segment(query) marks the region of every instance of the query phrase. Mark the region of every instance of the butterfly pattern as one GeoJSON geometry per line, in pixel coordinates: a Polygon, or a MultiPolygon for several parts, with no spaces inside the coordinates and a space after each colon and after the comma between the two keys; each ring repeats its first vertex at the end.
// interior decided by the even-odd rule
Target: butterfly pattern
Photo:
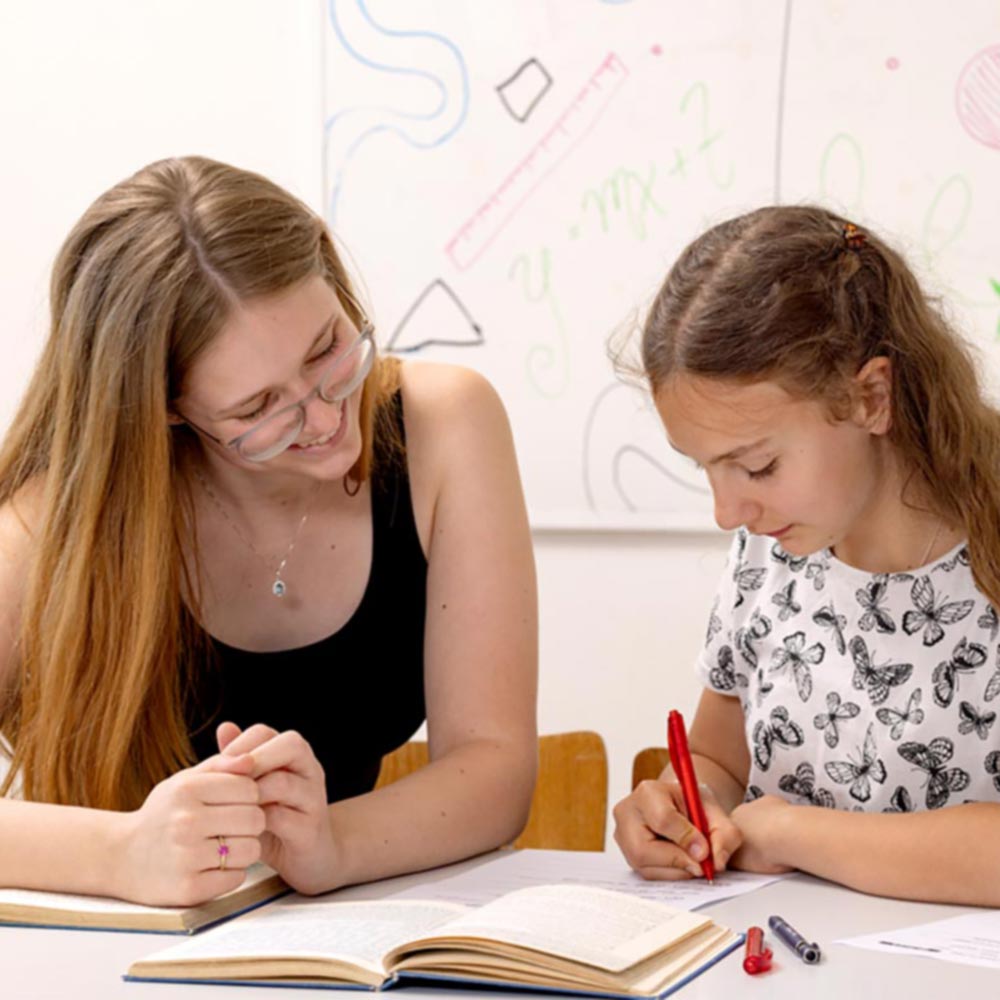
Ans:
{"type": "Polygon", "coordinates": [[[812,621],[830,630],[838,652],[842,655],[846,652],[846,641],[844,633],[847,623],[846,616],[838,614],[831,601],[812,614],[812,621]]]}
{"type": "Polygon", "coordinates": [[[889,694],[891,687],[905,683],[913,673],[913,664],[906,663],[876,665],[864,639],[860,636],[854,636],[848,644],[854,666],[852,685],[859,690],[867,690],[871,703],[877,705],[885,701],[889,694]]]}
{"type": "Polygon", "coordinates": [[[760,769],[765,771],[770,767],[773,753],[776,747],[788,748],[801,746],[805,740],[802,728],[796,723],[790,720],[788,710],[781,705],[771,711],[769,723],[759,719],[753,730],[753,756],[760,769]]]}
{"type": "Polygon", "coordinates": [[[736,646],[748,666],[752,669],[756,669],[759,664],[756,648],[756,643],[765,638],[770,634],[772,627],[771,621],[756,609],[751,616],[748,626],[736,630],[736,646]]]}
{"type": "Polygon", "coordinates": [[[808,561],[808,557],[802,557],[792,556],[783,549],[777,541],[771,546],[770,555],[773,560],[785,564],[791,573],[797,573],[807,566],[808,561]]]}
{"type": "Polygon", "coordinates": [[[736,672],[733,654],[731,646],[726,645],[719,648],[717,665],[710,671],[709,678],[711,684],[716,690],[731,691],[738,685],[747,686],[748,680],[745,674],[736,672]]]}
{"type": "Polygon", "coordinates": [[[892,634],[896,631],[896,624],[891,615],[883,606],[886,596],[889,582],[886,576],[878,574],[864,588],[858,589],[855,593],[856,600],[864,612],[858,620],[858,628],[866,632],[876,629],[880,632],[892,634]]]}
{"type": "Polygon", "coordinates": [[[801,605],[795,601],[795,593],[796,581],[792,580],[780,591],[772,595],[771,601],[778,607],[778,618],[780,622],[784,622],[798,614],[801,610],[801,605]]]}
{"type": "Polygon", "coordinates": [[[740,529],[710,618],[706,645],[699,661],[698,672],[705,686],[740,700],[751,758],[745,800],[771,794],[806,805],[866,812],[906,813],[969,801],[1000,801],[1000,616],[975,585],[966,548],[960,545],[920,572],[868,573],[840,562],[829,549],[804,556],[787,553],[772,538],[753,536],[740,529]]]}
{"type": "Polygon", "coordinates": [[[797,691],[802,701],[807,701],[812,691],[813,686],[811,666],[822,662],[826,650],[820,642],[805,649],[806,637],[804,631],[797,631],[783,640],[783,648],[774,650],[769,671],[772,674],[790,669],[794,678],[797,691]]]}
{"type": "Polygon", "coordinates": [[[742,548],[738,549],[733,565],[732,578],[736,588],[736,607],[744,602],[746,593],[755,591],[760,589],[767,574],[767,569],[752,567],[744,563],[742,558],[746,545],[745,540],[742,548]]]}
{"type": "Polygon", "coordinates": [[[915,811],[913,800],[905,786],[899,785],[891,796],[889,806],[883,809],[882,812],[887,813],[910,813],[915,811]]]}
{"type": "Polygon", "coordinates": [[[946,768],[954,753],[954,743],[949,739],[940,736],[926,744],[914,742],[908,742],[899,746],[898,752],[901,757],[926,773],[926,805],[928,809],[940,808],[946,804],[951,793],[965,790],[971,781],[969,773],[958,767],[946,768]]]}
{"type": "Polygon", "coordinates": [[[922,642],[928,646],[935,645],[945,637],[945,626],[956,623],[970,614],[974,605],[974,600],[949,601],[944,596],[939,603],[936,599],[934,587],[928,576],[923,576],[915,581],[911,589],[911,598],[915,607],[905,613],[903,619],[903,628],[907,635],[912,635],[922,630],[922,642]]]}
{"type": "MultiPolygon", "coordinates": [[[[987,774],[991,777],[995,789],[1000,793],[1000,751],[995,751],[990,752],[985,759],[984,764],[984,768],[987,774]]],[[[762,790],[760,794],[764,794],[762,790]]]]}
{"type": "Polygon", "coordinates": [[[824,731],[824,739],[828,747],[832,749],[838,745],[839,739],[838,723],[856,717],[860,711],[860,707],[852,702],[841,702],[841,697],[837,692],[832,691],[827,694],[826,699],[827,712],[817,714],[814,718],[813,723],[816,728],[824,731]]]}
{"type": "Polygon", "coordinates": [[[992,711],[981,713],[970,703],[962,700],[959,707],[960,721],[958,727],[958,732],[963,735],[974,731],[981,740],[987,740],[992,726],[996,721],[997,713],[992,711]]]}
{"type": "Polygon", "coordinates": [[[877,755],[873,724],[868,727],[858,758],[844,761],[828,761],[825,765],[826,774],[838,784],[850,784],[849,793],[852,799],[865,804],[871,797],[871,782],[884,783],[888,773],[883,761],[877,755]]]}
{"type": "Polygon", "coordinates": [[[956,646],[950,659],[940,663],[935,668],[932,676],[933,686],[933,696],[935,703],[944,708],[950,706],[963,674],[971,674],[983,665],[987,658],[987,650],[984,645],[968,641],[964,636],[956,646]]]}
{"type": "Polygon", "coordinates": [[[797,767],[794,775],[785,774],[778,780],[779,789],[789,795],[794,796],[807,803],[826,808],[835,808],[835,800],[833,794],[825,788],[816,788],[815,773],[811,763],[804,762],[797,767]]]}
{"type": "Polygon", "coordinates": [[[984,699],[991,702],[1000,692],[1000,646],[998,646],[997,651],[996,668],[987,683],[984,693],[984,699]]]}
{"type": "Polygon", "coordinates": [[[877,710],[876,715],[878,721],[889,727],[890,740],[896,741],[900,739],[907,724],[918,726],[923,722],[925,715],[924,711],[919,707],[923,691],[919,688],[915,688],[911,692],[905,708],[901,710],[897,710],[890,707],[884,707],[877,710]]]}
{"type": "Polygon", "coordinates": [[[978,618],[977,623],[979,627],[989,630],[989,643],[995,642],[1000,631],[1000,617],[992,604],[988,604],[983,614],[978,618]]]}
{"type": "Polygon", "coordinates": [[[827,563],[821,559],[816,561],[809,561],[806,568],[806,579],[812,581],[814,589],[817,591],[824,589],[825,583],[825,574],[827,567],[827,563]]]}

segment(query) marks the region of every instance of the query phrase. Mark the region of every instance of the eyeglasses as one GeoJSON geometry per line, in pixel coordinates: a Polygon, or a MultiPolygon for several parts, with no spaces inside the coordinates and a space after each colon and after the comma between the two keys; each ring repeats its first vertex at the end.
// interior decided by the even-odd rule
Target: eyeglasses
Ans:
{"type": "Polygon", "coordinates": [[[195,430],[228,449],[235,450],[243,459],[253,462],[265,462],[282,453],[295,442],[305,423],[307,406],[315,396],[329,404],[338,403],[353,393],[364,381],[371,370],[375,354],[373,324],[367,323],[352,343],[339,353],[321,376],[316,386],[302,399],[277,411],[240,435],[228,441],[221,440],[185,418],[185,422],[195,430]]]}

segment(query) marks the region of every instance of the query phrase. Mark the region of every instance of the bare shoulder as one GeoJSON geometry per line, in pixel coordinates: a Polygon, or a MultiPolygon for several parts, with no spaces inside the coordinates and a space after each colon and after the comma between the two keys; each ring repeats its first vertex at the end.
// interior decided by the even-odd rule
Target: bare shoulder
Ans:
{"type": "Polygon", "coordinates": [[[435,423],[463,414],[475,420],[501,417],[506,421],[504,409],[497,392],[486,378],[474,370],[455,365],[421,362],[408,362],[401,367],[401,379],[404,407],[408,422],[412,414],[415,425],[422,422],[435,423]]]}
{"type": "Polygon", "coordinates": [[[459,459],[456,449],[476,447],[480,451],[506,450],[512,447],[508,419],[501,399],[489,381],[478,372],[458,366],[423,362],[405,364],[400,372],[408,451],[412,462],[421,465],[427,462],[439,469],[459,459]]]}
{"type": "Polygon", "coordinates": [[[453,517],[458,510],[483,510],[483,505],[498,502],[513,510],[519,510],[523,504],[512,435],[502,400],[487,379],[475,371],[458,366],[427,363],[408,363],[402,367],[401,380],[408,466],[418,529],[427,552],[432,522],[440,524],[440,516],[453,517]]]}

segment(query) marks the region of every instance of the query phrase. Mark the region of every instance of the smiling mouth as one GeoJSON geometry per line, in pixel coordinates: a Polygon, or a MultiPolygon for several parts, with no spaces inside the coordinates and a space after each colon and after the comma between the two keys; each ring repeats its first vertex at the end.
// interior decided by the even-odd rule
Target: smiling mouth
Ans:
{"type": "Polygon", "coordinates": [[[299,444],[295,444],[291,446],[294,450],[305,451],[318,449],[327,445],[332,441],[339,438],[346,429],[346,399],[340,404],[340,422],[337,429],[321,437],[307,443],[299,444]]]}
{"type": "Polygon", "coordinates": [[[755,532],[756,534],[770,536],[768,537],[778,538],[786,534],[791,529],[792,525],[789,525],[775,530],[755,532]]]}

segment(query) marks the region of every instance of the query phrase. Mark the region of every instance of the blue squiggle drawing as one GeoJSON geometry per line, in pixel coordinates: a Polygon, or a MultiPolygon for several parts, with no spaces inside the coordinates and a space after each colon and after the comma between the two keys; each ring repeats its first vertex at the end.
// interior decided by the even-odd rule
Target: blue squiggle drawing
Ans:
{"type": "MultiPolygon", "coordinates": [[[[344,50],[363,65],[380,72],[419,78],[432,84],[440,96],[437,106],[427,112],[407,112],[383,106],[359,105],[340,109],[324,122],[324,153],[328,150],[336,134],[343,132],[360,114],[378,118],[380,123],[367,127],[361,126],[360,132],[337,159],[330,189],[327,216],[332,225],[335,221],[338,201],[348,165],[362,144],[376,135],[386,133],[394,135],[416,149],[429,149],[445,143],[457,132],[467,117],[469,101],[469,80],[465,61],[458,47],[446,37],[429,31],[401,30],[387,28],[375,22],[368,10],[366,0],[356,0],[358,10],[373,30],[390,37],[430,39],[446,48],[454,57],[461,80],[461,91],[455,120],[449,123],[447,113],[452,102],[445,81],[430,71],[412,67],[391,65],[373,60],[357,50],[345,35],[337,13],[337,0],[328,0],[328,15],[331,26],[344,50]],[[445,116],[444,129],[429,139],[421,138],[399,125],[386,123],[383,119],[387,117],[425,123],[445,116]]],[[[326,163],[323,176],[331,176],[326,163]]]]}

